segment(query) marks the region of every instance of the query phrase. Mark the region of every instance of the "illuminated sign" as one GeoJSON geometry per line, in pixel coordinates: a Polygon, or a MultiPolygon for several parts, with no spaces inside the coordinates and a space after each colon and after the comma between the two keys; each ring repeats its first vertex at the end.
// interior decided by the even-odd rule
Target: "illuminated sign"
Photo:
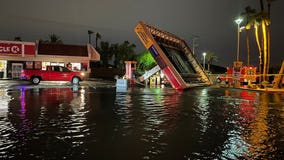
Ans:
{"type": "Polygon", "coordinates": [[[22,44],[8,43],[0,43],[0,54],[22,54],[22,44]]]}
{"type": "Polygon", "coordinates": [[[234,61],[234,68],[241,68],[243,63],[244,62],[238,61],[234,61]]]}
{"type": "Polygon", "coordinates": [[[153,45],[153,42],[146,33],[142,25],[140,24],[139,23],[135,29],[135,31],[142,42],[146,48],[148,48],[153,45]]]}
{"type": "Polygon", "coordinates": [[[35,55],[35,52],[36,48],[35,43],[31,42],[23,42],[5,41],[0,41],[0,55],[31,55],[35,55]]]}

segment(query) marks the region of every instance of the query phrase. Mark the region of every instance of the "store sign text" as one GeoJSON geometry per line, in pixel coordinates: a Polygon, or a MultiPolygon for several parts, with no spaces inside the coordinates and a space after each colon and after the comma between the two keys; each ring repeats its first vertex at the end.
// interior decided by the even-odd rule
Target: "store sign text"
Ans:
{"type": "Polygon", "coordinates": [[[6,43],[0,43],[0,54],[20,54],[22,53],[22,49],[20,48],[22,48],[22,44],[18,44],[6,43]]]}

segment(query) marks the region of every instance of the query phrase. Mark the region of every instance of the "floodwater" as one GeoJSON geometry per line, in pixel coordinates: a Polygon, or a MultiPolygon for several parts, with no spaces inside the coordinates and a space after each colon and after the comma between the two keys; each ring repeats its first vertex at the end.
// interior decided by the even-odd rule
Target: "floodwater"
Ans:
{"type": "Polygon", "coordinates": [[[71,87],[49,88],[31,88],[23,86],[18,88],[0,89],[0,159],[87,159],[112,160],[116,159],[145,160],[219,159],[284,159],[284,93],[266,93],[232,89],[216,88],[196,88],[181,92],[170,88],[131,88],[126,91],[116,91],[114,87],[98,88],[81,86],[75,89],[71,87]]]}

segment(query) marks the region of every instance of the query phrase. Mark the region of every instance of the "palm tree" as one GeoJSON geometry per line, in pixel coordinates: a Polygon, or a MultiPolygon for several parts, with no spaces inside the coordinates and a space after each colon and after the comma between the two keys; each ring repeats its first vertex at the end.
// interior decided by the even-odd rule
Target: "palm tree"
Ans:
{"type": "Polygon", "coordinates": [[[261,11],[264,11],[264,4],[263,0],[259,0],[260,4],[261,11]]]}
{"type": "Polygon", "coordinates": [[[63,43],[60,37],[55,34],[50,34],[48,35],[49,39],[49,40],[44,41],[47,43],[56,44],[63,44],[63,43]]]}
{"type": "Polygon", "coordinates": [[[118,67],[123,68],[124,64],[124,61],[129,60],[135,60],[137,56],[136,57],[135,50],[134,50],[136,46],[135,44],[130,44],[130,42],[128,41],[124,41],[123,43],[118,46],[118,50],[115,55],[115,58],[114,56],[117,66],[118,67]]]}
{"type": "Polygon", "coordinates": [[[263,55],[264,59],[263,70],[263,76],[264,80],[267,80],[267,75],[269,71],[270,62],[271,52],[271,34],[270,25],[271,7],[271,3],[276,0],[266,0],[267,4],[267,13],[264,9],[264,5],[263,0],[260,0],[261,10],[260,14],[262,15],[261,20],[262,31],[263,37],[263,55]]]}
{"type": "MultiPolygon", "coordinates": [[[[255,32],[255,37],[259,52],[259,73],[263,76],[260,76],[260,81],[261,83],[261,79],[266,80],[267,80],[267,75],[269,71],[271,53],[270,46],[271,46],[270,41],[270,34],[271,36],[270,29],[270,21],[271,3],[276,0],[266,0],[267,4],[267,12],[264,7],[264,2],[263,0],[259,0],[260,6],[260,12],[256,13],[256,11],[248,6],[245,10],[246,10],[246,12],[242,14],[246,15],[247,21],[246,29],[250,29],[251,26],[254,26],[255,32]]],[[[249,58],[248,60],[248,65],[249,63],[249,58]]]]}
{"type": "MultiPolygon", "coordinates": [[[[263,0],[260,0],[261,12],[257,14],[261,25],[262,33],[262,37],[263,61],[263,80],[267,80],[267,76],[269,68],[269,64],[268,60],[270,60],[270,35],[269,31],[270,21],[269,16],[270,8],[268,10],[269,10],[267,13],[264,9],[264,5],[263,0]]],[[[271,0],[267,0],[269,7],[271,6],[271,0]]]]}
{"type": "MultiPolygon", "coordinates": [[[[268,50],[267,55],[267,74],[269,71],[270,64],[271,50],[271,42],[270,44],[271,40],[271,34],[270,25],[268,25],[267,28],[267,42],[268,42],[267,46],[268,50]]],[[[267,1],[268,15],[268,19],[270,22],[271,10],[271,3],[276,0],[265,0],[267,1]]]]}
{"type": "Polygon", "coordinates": [[[102,38],[102,35],[101,37],[100,33],[97,32],[96,35],[96,41],[95,48],[98,49],[97,43],[98,45],[98,40],[102,38]]]}
{"type": "Polygon", "coordinates": [[[119,52],[118,54],[119,50],[119,45],[117,42],[115,45],[114,43],[111,47],[111,51],[114,58],[113,65],[114,63],[114,66],[118,67],[120,62],[119,61],[118,57],[117,59],[119,52]]]}
{"type": "Polygon", "coordinates": [[[245,12],[242,13],[243,16],[245,16],[247,25],[249,24],[250,26],[248,27],[244,28],[246,29],[246,39],[247,55],[247,64],[249,67],[250,63],[250,37],[249,39],[250,35],[250,27],[252,24],[253,26],[253,21],[254,23],[252,16],[253,18],[253,16],[256,12],[256,10],[251,8],[252,7],[248,6],[245,8],[245,12]]]}
{"type": "Polygon", "coordinates": [[[20,36],[16,36],[15,38],[14,36],[14,41],[22,41],[21,37],[20,36]]]}
{"type": "Polygon", "coordinates": [[[103,66],[107,66],[110,59],[114,58],[114,60],[113,62],[115,66],[119,68],[123,68],[124,64],[124,61],[129,60],[134,60],[136,59],[136,55],[134,50],[136,46],[133,44],[131,44],[127,41],[125,41],[121,44],[111,44],[108,42],[101,41],[100,46],[102,47],[98,48],[98,52],[99,51],[101,55],[101,59],[103,64],[103,66]]]}
{"type": "Polygon", "coordinates": [[[91,36],[94,32],[90,30],[88,30],[88,43],[91,44],[92,44],[91,41],[91,36]]]}
{"type": "Polygon", "coordinates": [[[212,52],[206,52],[207,62],[207,70],[210,71],[210,65],[214,62],[212,61],[217,61],[217,56],[212,52]]]}
{"type": "Polygon", "coordinates": [[[101,56],[102,65],[105,67],[109,66],[108,65],[108,63],[110,55],[111,50],[110,47],[111,46],[109,42],[101,41],[100,46],[102,47],[98,48],[98,50],[101,56]]]}
{"type": "Polygon", "coordinates": [[[267,72],[267,54],[268,56],[267,50],[268,52],[267,43],[268,45],[267,38],[267,26],[269,25],[269,21],[267,17],[267,13],[263,11],[264,12],[260,12],[255,15],[255,23],[254,28],[255,26],[255,32],[256,40],[258,45],[260,57],[260,72],[262,75],[262,79],[265,80],[266,80],[267,72]],[[260,30],[259,32],[259,26],[261,26],[260,30]],[[261,69],[262,67],[262,71],[261,69]]]}
{"type": "MultiPolygon", "coordinates": [[[[261,79],[265,80],[268,72],[267,71],[268,50],[267,31],[267,26],[269,25],[269,21],[267,17],[267,12],[263,11],[262,11],[258,13],[253,13],[252,11],[252,14],[247,16],[247,20],[246,29],[250,29],[252,25],[254,28],[255,39],[258,47],[259,53],[259,73],[262,74],[262,77],[260,77],[260,81],[261,83],[261,79]]],[[[246,10],[248,10],[255,11],[251,9],[250,8],[250,7],[246,7],[246,10]]]]}

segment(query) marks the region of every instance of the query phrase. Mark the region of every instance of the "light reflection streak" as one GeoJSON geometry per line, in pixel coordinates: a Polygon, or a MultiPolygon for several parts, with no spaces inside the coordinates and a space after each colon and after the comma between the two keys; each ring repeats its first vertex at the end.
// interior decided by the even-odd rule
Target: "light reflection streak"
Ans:
{"type": "Polygon", "coordinates": [[[274,135],[269,130],[267,119],[268,117],[268,109],[269,101],[267,93],[262,93],[259,97],[260,104],[259,105],[257,108],[256,119],[255,117],[255,122],[250,125],[251,130],[252,129],[250,134],[249,139],[250,146],[249,151],[253,158],[259,159],[258,158],[262,159],[261,157],[265,155],[267,151],[273,151],[272,144],[268,145],[264,142],[268,142],[268,138],[274,135]]]}
{"type": "Polygon", "coordinates": [[[200,126],[202,127],[201,131],[203,132],[201,133],[205,133],[209,127],[208,121],[209,111],[208,112],[209,106],[209,98],[208,91],[205,87],[204,89],[202,89],[200,98],[199,99],[199,103],[197,107],[198,107],[198,113],[199,113],[198,115],[201,121],[201,122],[200,126]]]}
{"type": "MultiPolygon", "coordinates": [[[[223,146],[224,148],[222,152],[222,157],[228,158],[231,159],[237,159],[240,157],[244,156],[244,157],[249,154],[249,148],[251,145],[246,140],[247,135],[244,131],[246,130],[248,125],[252,122],[254,121],[255,109],[255,104],[257,101],[257,94],[254,92],[249,92],[245,91],[237,92],[236,91],[230,92],[229,90],[225,90],[225,97],[227,97],[234,96],[230,98],[225,100],[229,101],[228,100],[234,101],[233,105],[231,109],[232,110],[237,107],[237,114],[230,115],[229,119],[230,119],[229,123],[233,125],[233,128],[227,133],[228,137],[229,138],[225,141],[223,146]]],[[[229,103],[231,102],[226,102],[229,103]]]]}
{"type": "Polygon", "coordinates": [[[10,96],[7,95],[7,91],[6,90],[2,90],[1,88],[0,93],[0,115],[2,118],[2,113],[4,117],[4,114],[5,116],[8,110],[8,104],[11,99],[10,96]]]}
{"type": "Polygon", "coordinates": [[[75,93],[73,89],[72,101],[71,99],[70,104],[70,106],[72,106],[73,111],[75,108],[82,109],[85,107],[86,103],[85,93],[85,89],[81,89],[79,92],[75,91],[75,93]],[[81,95],[78,95],[79,94],[81,95]]]}
{"type": "Polygon", "coordinates": [[[25,94],[25,88],[23,87],[22,86],[21,91],[20,101],[21,103],[21,108],[20,113],[21,111],[21,117],[24,118],[25,117],[26,109],[25,94]]]}

